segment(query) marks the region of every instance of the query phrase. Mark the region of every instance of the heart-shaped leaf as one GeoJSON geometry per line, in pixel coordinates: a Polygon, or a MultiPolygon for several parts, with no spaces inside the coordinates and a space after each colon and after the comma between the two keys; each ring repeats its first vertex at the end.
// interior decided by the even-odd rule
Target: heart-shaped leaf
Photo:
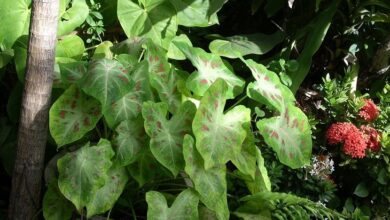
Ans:
{"type": "Polygon", "coordinates": [[[94,215],[104,213],[112,208],[124,189],[125,186],[128,180],[128,175],[125,168],[121,167],[122,168],[112,168],[107,172],[108,177],[103,187],[100,188],[93,196],[93,197],[87,205],[86,203],[87,211],[87,219],[94,215]]]}
{"type": "Polygon", "coordinates": [[[201,201],[210,209],[216,212],[218,219],[221,220],[229,219],[229,211],[227,203],[227,198],[226,171],[225,164],[221,165],[211,168],[207,170],[204,169],[204,162],[200,154],[199,154],[194,146],[194,139],[189,135],[185,135],[183,143],[183,151],[185,162],[185,171],[189,176],[194,184],[195,190],[199,193],[201,201]]]}
{"type": "Polygon", "coordinates": [[[158,161],[172,172],[175,177],[180,170],[184,168],[184,162],[182,152],[182,145],[184,134],[191,134],[191,123],[195,113],[196,109],[193,103],[189,101],[187,101],[180,107],[175,115],[169,120],[167,120],[168,107],[166,103],[159,103],[147,102],[143,104],[142,110],[142,114],[145,120],[145,129],[147,134],[151,137],[150,144],[150,148],[153,154],[158,161]]]}
{"type": "Polygon", "coordinates": [[[91,202],[98,191],[105,183],[108,177],[107,173],[112,164],[111,159],[114,155],[110,142],[104,139],[101,139],[97,146],[90,147],[89,143],[76,151],[67,154],[58,160],[57,164],[59,173],[58,186],[63,195],[73,203],[78,211],[81,212],[83,208],[91,202]]]}
{"type": "Polygon", "coordinates": [[[60,19],[58,26],[58,31],[57,35],[60,36],[68,34],[78,27],[85,21],[88,16],[89,12],[89,8],[85,1],[86,0],[72,0],[71,5],[68,9],[61,14],[62,19],[60,19]]]}
{"type": "Polygon", "coordinates": [[[87,73],[87,67],[88,63],[84,61],[76,61],[78,62],[64,63],[60,63],[59,66],[61,77],[61,82],[66,85],[73,84],[79,84],[87,73]]]}
{"type": "Polygon", "coordinates": [[[150,37],[155,44],[168,46],[170,39],[176,35],[177,28],[176,13],[174,8],[168,1],[161,4],[153,4],[153,0],[143,0],[143,6],[136,3],[138,1],[130,0],[118,0],[118,12],[117,10],[118,19],[124,31],[129,38],[140,36],[150,37]]]}
{"type": "Polygon", "coordinates": [[[148,64],[145,60],[135,66],[134,70],[131,74],[130,78],[135,84],[128,93],[121,98],[109,105],[107,110],[104,112],[104,116],[110,128],[115,128],[120,122],[137,117],[141,111],[142,103],[149,100],[153,100],[153,95],[149,84],[148,71],[148,64]]]}
{"type": "Polygon", "coordinates": [[[127,94],[129,93],[133,86],[134,81],[132,81],[128,72],[118,61],[106,59],[100,59],[102,60],[97,60],[91,63],[90,64],[89,68],[81,87],[84,92],[99,100],[102,105],[103,113],[110,109],[110,106],[127,94]]]}
{"type": "Polygon", "coordinates": [[[114,146],[116,146],[115,163],[119,167],[128,165],[136,161],[138,158],[142,149],[147,147],[146,143],[147,139],[146,138],[146,134],[144,130],[144,121],[142,117],[139,117],[135,119],[129,119],[120,123],[116,129],[117,134],[118,135],[114,137],[113,142],[114,146]]]}
{"type": "Polygon", "coordinates": [[[197,95],[199,96],[203,96],[207,89],[219,78],[221,78],[225,80],[228,86],[228,90],[226,94],[226,98],[233,98],[240,93],[245,83],[242,79],[238,77],[225,65],[223,60],[219,56],[205,52],[203,49],[199,48],[191,47],[184,43],[175,41],[173,43],[181,50],[197,69],[197,71],[191,74],[187,81],[187,87],[197,95]]]}
{"type": "Polygon", "coordinates": [[[228,90],[228,86],[223,79],[218,79],[206,92],[201,100],[200,104],[193,121],[193,131],[197,141],[196,146],[205,161],[205,168],[208,169],[217,165],[224,164],[241,153],[241,146],[246,136],[246,131],[243,127],[243,124],[250,121],[250,110],[243,106],[236,106],[225,114],[223,113],[226,101],[225,97],[228,90]]]}
{"type": "Polygon", "coordinates": [[[249,84],[247,88],[247,95],[251,98],[275,109],[282,112],[285,107],[290,104],[294,104],[295,98],[293,94],[290,89],[281,83],[277,74],[273,72],[268,70],[264,65],[258,64],[252,60],[246,60],[245,63],[251,71],[253,76],[256,81],[249,84]]]}
{"type": "Polygon", "coordinates": [[[312,145],[311,132],[310,125],[306,116],[299,108],[289,105],[285,109],[280,116],[267,119],[263,119],[257,122],[257,126],[261,135],[263,136],[266,143],[276,152],[280,162],[292,168],[298,168],[304,165],[309,164],[311,155],[312,145]]]}
{"type": "Polygon", "coordinates": [[[66,199],[61,193],[56,185],[52,184],[50,184],[43,198],[43,202],[42,207],[43,211],[43,215],[46,220],[66,220],[71,219],[74,208],[71,202],[66,199]]]}
{"type": "Polygon", "coordinates": [[[84,43],[82,39],[79,36],[75,35],[67,35],[57,42],[56,49],[56,62],[61,63],[68,63],[70,59],[71,60],[81,60],[82,57],[85,49],[84,43]]]}
{"type": "Polygon", "coordinates": [[[181,103],[181,95],[177,89],[178,75],[172,69],[169,63],[166,55],[166,51],[162,48],[156,45],[149,43],[146,55],[146,59],[148,60],[149,66],[150,82],[152,87],[156,89],[161,100],[167,103],[171,113],[175,113],[177,109],[181,103]]]}
{"type": "Polygon", "coordinates": [[[196,193],[190,189],[186,189],[177,196],[177,197],[171,206],[172,207],[168,207],[167,202],[163,194],[155,191],[151,191],[146,193],[146,199],[148,206],[147,218],[153,220],[169,220],[173,219],[188,220],[199,220],[198,213],[198,205],[199,199],[196,193]]]}
{"type": "Polygon", "coordinates": [[[55,101],[50,110],[49,124],[50,132],[59,147],[78,140],[83,137],[86,133],[94,128],[101,117],[100,105],[98,101],[86,95],[74,85],[70,87],[55,101]]]}
{"type": "Polygon", "coordinates": [[[267,53],[284,39],[284,34],[279,31],[271,35],[267,35],[259,33],[255,34],[247,35],[238,35],[230,37],[226,37],[225,39],[218,39],[211,42],[209,46],[211,52],[218,55],[230,58],[237,58],[242,57],[246,55],[253,54],[257,54],[259,55],[267,53]]]}

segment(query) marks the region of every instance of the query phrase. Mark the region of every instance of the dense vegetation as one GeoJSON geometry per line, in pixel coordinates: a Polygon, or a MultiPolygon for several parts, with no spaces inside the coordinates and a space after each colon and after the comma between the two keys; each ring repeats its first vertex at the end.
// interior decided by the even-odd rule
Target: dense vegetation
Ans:
{"type": "MultiPolygon", "coordinates": [[[[390,2],[385,0],[334,0],[328,1],[274,0],[61,0],[52,99],[49,116],[49,135],[45,154],[44,193],[37,218],[52,219],[81,219],[99,216],[109,219],[383,219],[390,218],[390,95],[390,2]]],[[[14,162],[21,101],[26,63],[31,0],[4,0],[0,6],[0,152],[1,161],[0,219],[6,217],[14,162]]]]}

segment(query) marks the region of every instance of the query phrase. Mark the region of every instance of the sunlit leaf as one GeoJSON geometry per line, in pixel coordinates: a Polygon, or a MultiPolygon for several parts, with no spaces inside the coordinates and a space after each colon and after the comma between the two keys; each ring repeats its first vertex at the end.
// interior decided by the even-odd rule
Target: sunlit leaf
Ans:
{"type": "Polygon", "coordinates": [[[51,107],[49,121],[50,132],[59,147],[69,143],[71,143],[83,137],[86,133],[94,128],[101,117],[100,103],[93,98],[86,95],[79,89],[73,85],[66,90],[54,103],[51,107]]]}
{"type": "Polygon", "coordinates": [[[142,114],[145,120],[145,129],[150,138],[150,148],[153,154],[158,161],[172,172],[175,177],[184,167],[184,162],[182,152],[182,145],[184,134],[191,134],[191,123],[195,113],[196,109],[193,103],[187,101],[179,108],[176,114],[169,120],[166,119],[168,111],[166,103],[159,103],[147,102],[143,104],[142,110],[142,114]]]}
{"type": "Polygon", "coordinates": [[[86,19],[89,13],[89,8],[85,1],[86,0],[72,0],[71,5],[72,6],[67,9],[61,14],[59,15],[63,18],[59,20],[57,36],[60,36],[68,34],[81,25],[86,19]]]}
{"type": "Polygon", "coordinates": [[[155,191],[151,191],[146,193],[146,200],[148,204],[148,209],[147,218],[151,220],[169,220],[173,219],[188,220],[198,220],[198,204],[199,200],[197,194],[190,189],[187,189],[180,193],[175,200],[171,206],[172,207],[168,207],[167,202],[163,194],[155,191]]]}
{"type": "Polygon", "coordinates": [[[208,169],[216,165],[224,164],[241,153],[241,146],[246,136],[246,131],[243,127],[243,124],[250,121],[250,110],[243,106],[236,106],[231,110],[224,114],[224,109],[226,101],[225,97],[228,91],[228,87],[224,80],[219,79],[207,90],[204,96],[201,100],[200,105],[196,113],[193,123],[193,130],[197,142],[196,147],[205,161],[205,168],[208,169]]]}

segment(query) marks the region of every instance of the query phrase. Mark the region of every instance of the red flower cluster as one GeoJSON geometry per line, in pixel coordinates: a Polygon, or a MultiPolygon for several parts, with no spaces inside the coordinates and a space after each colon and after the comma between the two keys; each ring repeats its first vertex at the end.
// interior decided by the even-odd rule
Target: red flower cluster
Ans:
{"type": "Polygon", "coordinates": [[[377,106],[375,104],[371,99],[365,99],[365,105],[361,108],[359,112],[359,116],[365,120],[365,121],[370,122],[376,119],[379,115],[379,110],[377,106]]]}
{"type": "Polygon", "coordinates": [[[349,155],[353,158],[363,158],[365,155],[365,150],[368,148],[374,151],[378,151],[380,149],[379,142],[379,134],[374,128],[367,126],[361,126],[360,131],[354,124],[347,122],[337,122],[339,123],[332,124],[327,131],[326,136],[328,143],[332,145],[340,143],[344,144],[343,150],[345,154],[349,155]]]}

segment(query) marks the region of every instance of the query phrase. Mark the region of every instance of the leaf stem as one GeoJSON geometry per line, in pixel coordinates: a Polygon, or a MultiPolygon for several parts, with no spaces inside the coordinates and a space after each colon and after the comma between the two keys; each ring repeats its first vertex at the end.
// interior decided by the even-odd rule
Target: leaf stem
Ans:
{"type": "Polygon", "coordinates": [[[243,97],[242,97],[236,102],[225,111],[226,112],[230,111],[230,110],[239,104],[247,98],[249,97],[245,94],[243,97]]]}
{"type": "Polygon", "coordinates": [[[138,220],[137,219],[136,213],[134,209],[133,204],[131,201],[129,201],[130,203],[131,210],[133,217],[134,220],[138,220]]]}

